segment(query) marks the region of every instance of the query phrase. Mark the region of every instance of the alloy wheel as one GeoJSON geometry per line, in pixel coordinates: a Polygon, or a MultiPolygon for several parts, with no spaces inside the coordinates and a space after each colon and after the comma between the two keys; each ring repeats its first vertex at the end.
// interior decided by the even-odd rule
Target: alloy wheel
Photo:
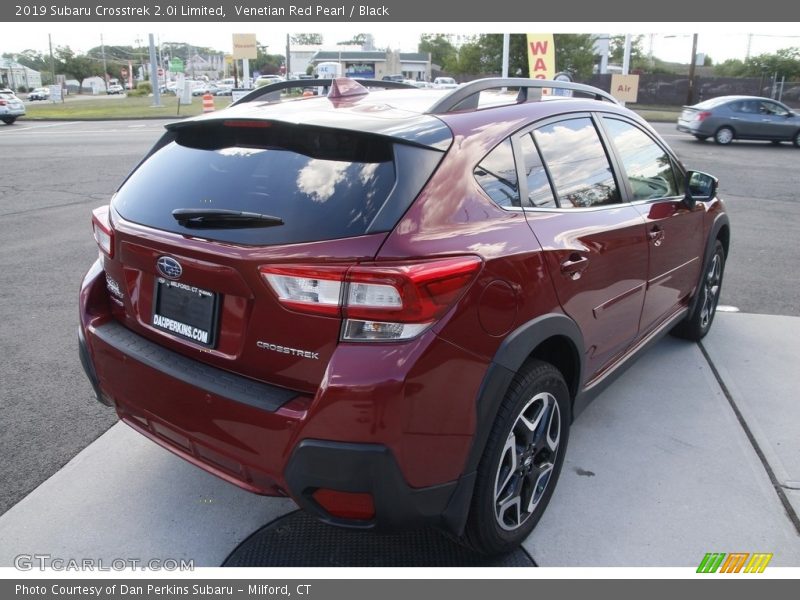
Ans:
{"type": "Polygon", "coordinates": [[[561,421],[559,407],[554,396],[546,391],[533,396],[519,413],[510,431],[501,454],[495,480],[494,493],[495,516],[498,526],[507,531],[517,530],[530,517],[543,497],[554,470],[561,432],[561,421]]]}
{"type": "Polygon", "coordinates": [[[703,329],[708,327],[714,315],[718,301],[719,296],[722,271],[722,260],[720,254],[716,253],[713,258],[706,274],[704,281],[704,294],[700,317],[700,324],[703,329]]]}

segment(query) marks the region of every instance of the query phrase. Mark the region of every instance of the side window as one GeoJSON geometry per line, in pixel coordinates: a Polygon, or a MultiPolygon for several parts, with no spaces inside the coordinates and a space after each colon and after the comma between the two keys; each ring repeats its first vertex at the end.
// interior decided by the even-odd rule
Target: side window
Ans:
{"type": "Polygon", "coordinates": [[[629,123],[616,119],[604,117],[603,122],[614,146],[621,157],[633,195],[633,200],[645,200],[675,196],[679,195],[671,161],[667,153],[645,133],[629,123]]]}
{"type": "Polygon", "coordinates": [[[551,208],[557,205],[541,158],[530,134],[525,134],[521,139],[522,157],[527,184],[527,201],[524,206],[542,207],[551,208]]]}
{"type": "Polygon", "coordinates": [[[784,117],[788,115],[788,111],[783,107],[777,104],[772,102],[761,102],[761,113],[769,115],[782,116],[784,117]]]}
{"type": "Polygon", "coordinates": [[[587,116],[563,121],[543,126],[534,132],[536,142],[541,151],[543,160],[549,169],[557,195],[559,205],[564,208],[577,207],[587,207],[620,203],[620,197],[610,164],[597,132],[591,120],[587,116]]]}
{"type": "Polygon", "coordinates": [[[757,114],[759,111],[759,103],[756,101],[742,101],[739,107],[738,112],[749,114],[757,114]]]}
{"type": "Polygon", "coordinates": [[[506,139],[487,155],[474,170],[474,175],[479,184],[491,199],[502,207],[521,207],[518,181],[512,146],[510,139],[506,139]]]}

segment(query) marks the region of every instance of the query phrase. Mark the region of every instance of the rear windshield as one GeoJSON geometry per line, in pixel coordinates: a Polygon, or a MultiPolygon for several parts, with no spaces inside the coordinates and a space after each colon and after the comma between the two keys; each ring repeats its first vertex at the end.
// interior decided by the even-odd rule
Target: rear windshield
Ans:
{"type": "Polygon", "coordinates": [[[127,179],[114,198],[112,206],[124,219],[159,229],[210,239],[248,245],[286,244],[357,236],[374,231],[370,227],[395,186],[395,169],[392,143],[385,138],[335,130],[266,123],[228,122],[228,124],[199,125],[167,134],[172,139],[157,150],[127,179]],[[179,224],[172,215],[174,209],[219,209],[252,212],[281,218],[284,225],[259,228],[187,228],[179,224]]]}

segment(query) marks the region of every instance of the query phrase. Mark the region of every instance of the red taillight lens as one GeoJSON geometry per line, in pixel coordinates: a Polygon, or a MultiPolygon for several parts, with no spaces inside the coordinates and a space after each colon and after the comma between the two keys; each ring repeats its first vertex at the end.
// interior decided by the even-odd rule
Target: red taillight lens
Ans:
{"type": "Polygon", "coordinates": [[[695,120],[700,121],[702,121],[708,118],[712,115],[712,113],[708,111],[704,111],[697,113],[695,117],[695,120]]]}
{"type": "Polygon", "coordinates": [[[102,252],[112,259],[114,250],[113,237],[113,230],[111,229],[109,217],[109,206],[103,206],[95,209],[92,214],[92,223],[94,238],[102,252]]]}
{"type": "Polygon", "coordinates": [[[411,263],[377,263],[347,267],[335,267],[298,265],[261,267],[260,272],[283,304],[294,310],[345,317],[342,337],[346,340],[401,340],[415,337],[444,315],[474,279],[482,263],[476,255],[451,258],[422,261],[411,263]]]}
{"type": "Polygon", "coordinates": [[[348,273],[348,294],[345,310],[345,317],[359,319],[377,319],[402,323],[421,323],[433,321],[441,317],[457,298],[471,280],[481,264],[481,260],[473,255],[440,260],[426,261],[408,265],[384,266],[354,266],[348,273]]]}
{"type": "Polygon", "coordinates": [[[7,101],[2,99],[0,99],[0,106],[5,106],[7,105],[7,101]]]}

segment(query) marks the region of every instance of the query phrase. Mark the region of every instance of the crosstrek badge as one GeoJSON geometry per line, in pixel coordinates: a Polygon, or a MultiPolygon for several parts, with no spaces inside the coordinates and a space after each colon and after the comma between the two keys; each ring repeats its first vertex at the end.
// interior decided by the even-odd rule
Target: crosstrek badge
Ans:
{"type": "Polygon", "coordinates": [[[258,348],[275,352],[306,358],[310,358],[315,360],[319,360],[319,352],[314,352],[282,346],[259,340],[256,344],[258,348]]]}

